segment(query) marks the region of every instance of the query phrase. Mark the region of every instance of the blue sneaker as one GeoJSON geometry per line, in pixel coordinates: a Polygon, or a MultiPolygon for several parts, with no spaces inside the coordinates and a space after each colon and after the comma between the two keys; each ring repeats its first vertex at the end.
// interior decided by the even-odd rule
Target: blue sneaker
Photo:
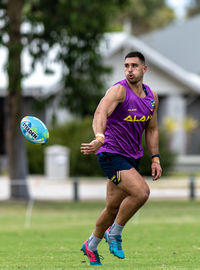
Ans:
{"type": "Polygon", "coordinates": [[[85,242],[84,243],[81,248],[81,252],[82,250],[85,256],[86,255],[89,259],[90,265],[97,266],[98,266],[102,265],[100,261],[100,259],[99,255],[97,251],[92,251],[88,249],[88,240],[85,242]]]}
{"type": "Polygon", "coordinates": [[[104,234],[104,239],[105,237],[106,242],[108,242],[110,252],[115,256],[121,259],[124,259],[125,257],[125,255],[122,249],[122,244],[121,235],[112,235],[112,237],[110,237],[110,227],[109,227],[104,234]]]}

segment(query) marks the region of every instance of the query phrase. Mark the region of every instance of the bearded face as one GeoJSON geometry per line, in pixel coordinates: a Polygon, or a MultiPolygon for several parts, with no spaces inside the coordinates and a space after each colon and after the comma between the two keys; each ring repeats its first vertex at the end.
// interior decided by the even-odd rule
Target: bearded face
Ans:
{"type": "Polygon", "coordinates": [[[147,66],[137,57],[132,57],[130,58],[126,58],[125,61],[124,66],[124,70],[126,78],[130,84],[136,84],[142,80],[143,80],[144,73],[146,72],[147,68],[147,66]]]}

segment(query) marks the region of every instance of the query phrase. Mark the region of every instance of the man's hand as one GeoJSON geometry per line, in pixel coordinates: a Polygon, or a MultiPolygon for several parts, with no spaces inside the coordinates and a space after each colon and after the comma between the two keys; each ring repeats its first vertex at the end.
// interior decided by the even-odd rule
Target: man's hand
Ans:
{"type": "Polygon", "coordinates": [[[99,140],[95,139],[89,143],[82,143],[80,148],[82,153],[85,155],[87,155],[95,153],[102,145],[102,144],[99,140]]]}
{"type": "Polygon", "coordinates": [[[156,162],[152,162],[151,169],[152,167],[152,171],[153,181],[154,181],[160,178],[162,174],[162,169],[160,163],[156,162]]]}

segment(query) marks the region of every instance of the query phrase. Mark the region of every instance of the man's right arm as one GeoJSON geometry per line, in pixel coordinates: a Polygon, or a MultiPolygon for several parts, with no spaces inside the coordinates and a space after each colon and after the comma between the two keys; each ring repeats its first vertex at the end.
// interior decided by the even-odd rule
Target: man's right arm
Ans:
{"type": "Polygon", "coordinates": [[[93,127],[94,133],[95,135],[100,133],[104,134],[106,126],[107,119],[112,113],[119,103],[122,103],[124,100],[126,95],[126,91],[124,87],[118,84],[109,89],[106,94],[101,100],[95,112],[93,120],[93,127]]]}
{"type": "MultiPolygon", "coordinates": [[[[106,94],[101,100],[95,112],[93,120],[93,130],[96,138],[97,133],[102,135],[102,139],[106,128],[107,119],[112,113],[117,106],[118,104],[123,102],[126,96],[126,89],[122,86],[118,84],[109,89],[106,94]]],[[[83,143],[81,146],[81,152],[86,155],[94,153],[103,145],[102,140],[98,140],[98,135],[96,140],[95,138],[91,143],[83,143]]],[[[100,136],[99,139],[101,138],[100,136]]]]}

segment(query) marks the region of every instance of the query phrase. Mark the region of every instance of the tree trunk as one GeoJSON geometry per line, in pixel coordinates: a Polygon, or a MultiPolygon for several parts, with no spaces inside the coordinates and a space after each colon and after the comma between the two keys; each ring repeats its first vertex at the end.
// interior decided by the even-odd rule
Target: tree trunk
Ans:
{"type": "Polygon", "coordinates": [[[8,65],[7,69],[8,75],[8,93],[6,103],[6,132],[7,150],[8,158],[9,174],[11,182],[11,199],[23,199],[27,200],[29,196],[26,179],[27,173],[27,167],[25,145],[23,137],[20,131],[20,123],[22,116],[22,96],[21,81],[22,77],[21,68],[21,55],[22,49],[20,28],[21,24],[21,13],[23,5],[23,0],[9,0],[8,3],[9,32],[9,42],[8,49],[9,53],[8,58],[8,65]]]}

